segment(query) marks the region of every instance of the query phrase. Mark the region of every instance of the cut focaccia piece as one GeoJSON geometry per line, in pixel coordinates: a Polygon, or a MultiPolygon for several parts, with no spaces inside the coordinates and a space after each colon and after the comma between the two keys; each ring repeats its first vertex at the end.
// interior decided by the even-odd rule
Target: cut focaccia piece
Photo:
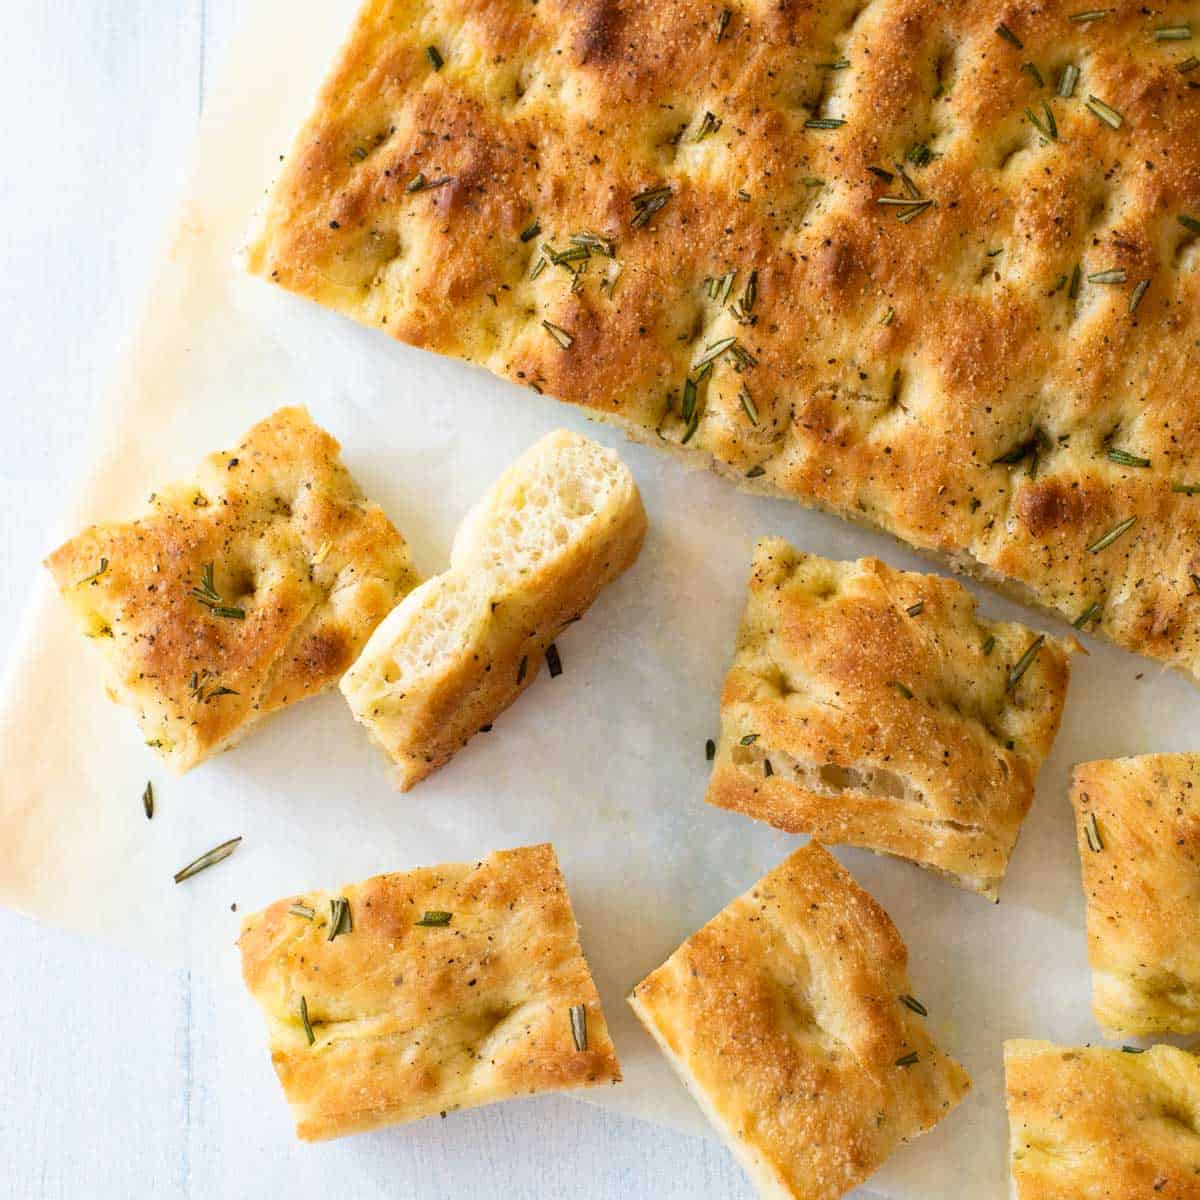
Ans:
{"type": "Polygon", "coordinates": [[[1083,884],[1086,897],[1089,957],[1093,973],[1093,1013],[1102,1027],[1116,1034],[1200,1033],[1200,754],[1151,755],[1086,763],[1076,766],[1070,792],[1076,812],[1083,884]]]}
{"type": "Polygon", "coordinates": [[[900,1143],[932,1128],[966,1093],[971,1083],[960,1065],[939,1050],[927,1032],[924,1007],[911,995],[905,945],[888,916],[822,846],[812,843],[797,851],[678,948],[668,961],[635,987],[629,1002],[764,1197],[833,1200],[867,1179],[900,1143]]]}
{"type": "Polygon", "coordinates": [[[764,539],[756,548],[745,613],[721,701],[721,735],[707,796],[708,802],[829,843],[851,844],[902,857],[945,874],[964,887],[994,898],[1034,792],[1035,778],[1058,729],[1069,676],[1069,644],[1014,623],[984,621],[970,592],[951,579],[893,570],[876,559],[837,563],[796,551],[781,539],[764,539]]]}
{"type": "Polygon", "coordinates": [[[273,1063],[295,1117],[299,1138],[321,1140],[529,1094],[620,1081],[619,1067],[596,990],[581,949],[569,898],[552,845],[544,844],[494,853],[480,863],[445,865],[374,877],[335,893],[314,892],[288,897],[245,919],[240,940],[245,983],[266,1014],[273,1063]]]}
{"type": "Polygon", "coordinates": [[[1013,1179],[1018,1200],[1200,1200],[1200,1061],[1193,1054],[1162,1044],[1145,1051],[1062,1047],[1044,1041],[1012,1040],[1004,1044],[1013,1179]]]}
{"type": "Polygon", "coordinates": [[[468,515],[456,535],[449,570],[418,587],[377,629],[340,686],[354,713],[396,765],[394,780],[405,791],[444,763],[476,733],[504,710],[537,675],[545,650],[565,626],[580,616],[606,585],[635,562],[643,541],[647,519],[632,475],[614,452],[576,434],[560,431],[544,437],[512,465],[468,515]]]}
{"type": "Polygon", "coordinates": [[[180,772],[238,741],[251,725],[276,709],[330,687],[351,664],[377,624],[418,581],[403,538],[378,506],[366,500],[341,462],[338,442],[315,424],[303,408],[283,408],[252,428],[236,448],[207,456],[194,480],[161,489],[151,497],[149,514],[130,522],[93,525],[50,555],[46,563],[83,631],[106,654],[109,697],[133,709],[147,743],[180,772]]]}

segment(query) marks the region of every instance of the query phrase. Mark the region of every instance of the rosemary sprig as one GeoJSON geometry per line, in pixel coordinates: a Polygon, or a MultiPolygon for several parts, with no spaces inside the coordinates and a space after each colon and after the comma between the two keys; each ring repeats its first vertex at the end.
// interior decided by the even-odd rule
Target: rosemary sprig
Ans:
{"type": "Polygon", "coordinates": [[[564,349],[569,349],[573,343],[574,339],[573,335],[561,327],[547,320],[542,319],[541,325],[559,346],[564,349]]]}
{"type": "Polygon", "coordinates": [[[588,1037],[586,1013],[586,1006],[582,1004],[576,1004],[569,1007],[569,1017],[572,1036],[576,1051],[585,1052],[588,1047],[588,1037]]]}
{"type": "Polygon", "coordinates": [[[765,778],[769,778],[773,776],[774,773],[772,765],[769,759],[764,758],[763,763],[763,773],[765,778]]]}
{"type": "Polygon", "coordinates": [[[1097,553],[1110,546],[1135,525],[1138,519],[1136,515],[1123,520],[1103,535],[1095,542],[1087,547],[1088,551],[1092,553],[1097,553]]]}
{"type": "Polygon", "coordinates": [[[1094,811],[1089,813],[1084,825],[1085,839],[1090,850],[1096,853],[1103,851],[1103,843],[1094,811]]]}
{"type": "Polygon", "coordinates": [[[1115,463],[1128,467],[1147,468],[1151,467],[1151,460],[1118,448],[1110,446],[1106,452],[1108,458],[1115,463]]]}
{"type": "Polygon", "coordinates": [[[431,45],[426,47],[426,55],[434,71],[439,72],[444,64],[444,58],[436,46],[431,45]]]}
{"type": "Polygon", "coordinates": [[[327,940],[331,942],[337,938],[340,934],[353,932],[353,924],[349,902],[344,896],[330,899],[330,915],[327,940]]]}
{"type": "Polygon", "coordinates": [[[544,654],[550,678],[555,678],[563,673],[563,669],[559,652],[556,644],[552,643],[546,648],[544,654]]]}
{"type": "Polygon", "coordinates": [[[302,995],[300,999],[300,1004],[299,1008],[301,1021],[310,1048],[315,1042],[315,1035],[310,1020],[307,1003],[306,996],[302,995]]]}
{"type": "Polygon", "coordinates": [[[920,1001],[908,994],[900,995],[900,1000],[902,1004],[913,1012],[922,1017],[928,1017],[928,1010],[920,1001]]]}
{"type": "Polygon", "coordinates": [[[147,781],[145,788],[142,795],[142,799],[145,815],[148,820],[153,818],[154,812],[154,795],[153,786],[151,781],[147,781]]]}
{"type": "Polygon", "coordinates": [[[445,927],[450,925],[452,918],[452,913],[442,910],[426,910],[421,919],[415,922],[415,926],[428,927],[445,927]]]}
{"type": "Polygon", "coordinates": [[[1010,671],[1007,678],[1007,690],[1012,691],[1031,666],[1045,642],[1045,634],[1037,636],[1010,671]]]}
{"type": "Polygon", "coordinates": [[[1103,606],[1100,601],[1094,601],[1071,623],[1076,630],[1082,631],[1102,612],[1103,606]]]}
{"type": "Polygon", "coordinates": [[[287,913],[312,922],[315,918],[315,910],[308,906],[297,903],[290,906],[287,913]]]}
{"type": "Polygon", "coordinates": [[[1114,129],[1120,129],[1123,119],[1122,114],[1099,98],[1090,94],[1084,106],[1099,119],[1114,129]]]}
{"type": "Polygon", "coordinates": [[[203,565],[200,585],[191,590],[190,595],[198,602],[208,608],[214,615],[239,620],[245,619],[245,612],[243,608],[226,605],[222,597],[214,585],[213,562],[203,565]]]}
{"type": "Polygon", "coordinates": [[[180,883],[230,856],[236,850],[242,839],[238,836],[212,849],[190,863],[175,874],[173,879],[176,884],[180,883]]]}
{"type": "Polygon", "coordinates": [[[1069,99],[1073,96],[1080,73],[1079,69],[1074,63],[1069,63],[1064,66],[1057,88],[1057,93],[1060,97],[1069,99]]]}

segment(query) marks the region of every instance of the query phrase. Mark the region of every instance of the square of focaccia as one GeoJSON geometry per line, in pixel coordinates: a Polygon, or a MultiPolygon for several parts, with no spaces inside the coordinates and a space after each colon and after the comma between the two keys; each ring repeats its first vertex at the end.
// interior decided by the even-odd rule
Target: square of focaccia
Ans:
{"type": "Polygon", "coordinates": [[[957,582],[941,577],[897,571],[874,559],[838,563],[799,552],[780,539],[764,539],[756,548],[746,607],[721,701],[721,733],[707,796],[709,803],[763,820],[785,830],[899,856],[949,876],[962,886],[994,898],[1034,792],[1035,777],[1059,726],[1069,675],[1067,644],[1016,624],[981,620],[973,596],[957,582]]]}
{"type": "Polygon", "coordinates": [[[245,919],[240,940],[245,983],[266,1016],[273,1063],[303,1140],[321,1140],[529,1094],[620,1081],[619,1067],[590,971],[582,953],[570,901],[552,846],[545,844],[494,853],[479,863],[446,865],[375,877],[335,893],[311,892],[286,898],[245,919]]]}
{"type": "Polygon", "coordinates": [[[636,438],[715,467],[742,488],[793,498],[891,533],[1043,608],[1200,678],[1200,611],[1191,577],[1200,572],[1200,431],[1194,390],[1200,373],[1200,97],[1195,4],[1104,3],[1100,20],[1080,20],[1081,0],[999,4],[968,0],[849,0],[701,5],[692,0],[368,0],[286,159],[246,255],[250,271],[414,345],[464,358],[626,427],[636,438]]]}
{"type": "Polygon", "coordinates": [[[901,1142],[931,1129],[966,1093],[971,1083],[959,1064],[939,1050],[927,1031],[924,1006],[911,994],[905,945],[888,916],[822,846],[812,843],[797,851],[679,947],[669,959],[634,989],[629,1003],[764,1197],[780,1200],[834,1200],[867,1179],[901,1142]]]}
{"type": "Polygon", "coordinates": [[[1093,973],[1093,1012],[1101,1026],[1116,1034],[1200,1033],[1200,754],[1153,754],[1085,763],[1075,767],[1071,793],[1077,820],[1078,841],[1087,906],[1089,957],[1093,973]]]}
{"type": "Polygon", "coordinates": [[[1200,1058],[1172,1046],[1158,1045],[1146,1051],[1064,1047],[1041,1041],[1015,1040],[1005,1042],[1005,1064],[1013,1178],[1018,1200],[1200,1200],[1200,1058]]]}
{"type": "Polygon", "coordinates": [[[147,742],[178,772],[237,742],[250,726],[270,712],[332,686],[351,663],[377,624],[417,582],[404,540],[379,507],[365,499],[339,458],[339,444],[300,408],[283,408],[252,428],[235,448],[207,456],[194,479],[159,490],[151,497],[149,513],[130,522],[93,524],[49,556],[47,565],[84,634],[105,654],[109,697],[133,710],[147,742]]]}
{"type": "Polygon", "coordinates": [[[474,734],[491,723],[535,679],[547,648],[565,626],[581,616],[607,584],[632,565],[641,548],[646,528],[645,513],[633,476],[615,453],[579,435],[560,430],[541,439],[510,467],[464,519],[455,537],[449,570],[417,587],[376,630],[340,686],[355,715],[394,762],[396,786],[405,791],[446,762],[474,734]]]}

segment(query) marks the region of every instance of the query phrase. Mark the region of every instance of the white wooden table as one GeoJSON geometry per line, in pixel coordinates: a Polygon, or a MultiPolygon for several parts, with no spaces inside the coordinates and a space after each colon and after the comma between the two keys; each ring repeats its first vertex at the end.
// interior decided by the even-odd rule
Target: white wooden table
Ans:
{"type": "MultiPolygon", "coordinates": [[[[690,1197],[749,1198],[753,1192],[723,1149],[556,1096],[521,1101],[324,1147],[304,1147],[270,1129],[231,1120],[239,1078],[223,1077],[212,1067],[222,1034],[207,981],[186,970],[171,972],[73,935],[43,928],[0,910],[0,1196],[17,1198],[216,1197],[404,1197],[411,1200],[458,1197],[577,1197],[583,1200],[690,1197]]],[[[0,53],[0,111],[5,112],[5,183],[0,192],[0,390],[4,435],[0,466],[0,644],[6,654],[31,577],[46,550],[44,524],[75,472],[89,415],[125,329],[180,178],[208,81],[237,22],[238,0],[29,0],[7,7],[0,53]]],[[[64,796],[62,820],[87,822],[64,796]]],[[[246,1056],[266,1055],[261,1043],[244,1047],[246,1056]]]]}

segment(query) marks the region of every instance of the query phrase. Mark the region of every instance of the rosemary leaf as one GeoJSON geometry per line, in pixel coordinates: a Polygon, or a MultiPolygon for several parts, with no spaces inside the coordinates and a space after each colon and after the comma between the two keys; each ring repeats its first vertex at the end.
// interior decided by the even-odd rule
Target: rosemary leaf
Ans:
{"type": "Polygon", "coordinates": [[[757,732],[753,733],[750,733],[742,737],[739,744],[743,746],[748,746],[754,743],[760,736],[757,732]]]}
{"type": "Polygon", "coordinates": [[[710,111],[705,111],[701,124],[695,136],[695,141],[698,142],[702,141],[707,137],[718,132],[724,121],[717,117],[710,111]]]}
{"type": "Polygon", "coordinates": [[[1058,84],[1057,93],[1060,97],[1069,99],[1073,96],[1080,73],[1078,67],[1072,63],[1068,63],[1064,67],[1058,84]]]}
{"type": "Polygon", "coordinates": [[[872,165],[867,167],[868,171],[887,183],[891,183],[895,177],[892,173],[883,168],[872,165]]]}
{"type": "Polygon", "coordinates": [[[145,815],[148,820],[153,818],[154,812],[154,794],[152,782],[148,780],[142,795],[142,799],[145,815]]]}
{"type": "MultiPolygon", "coordinates": [[[[1182,214],[1177,218],[1179,223],[1186,229],[1193,233],[1200,234],[1200,220],[1187,214],[1182,214]]],[[[102,564],[106,564],[106,560],[101,559],[102,564]]]]}
{"type": "Polygon", "coordinates": [[[1200,484],[1174,483],[1171,489],[1173,493],[1182,494],[1190,496],[1200,494],[1200,484]]]}
{"type": "Polygon", "coordinates": [[[315,1035],[310,1020],[306,998],[303,994],[300,999],[300,1014],[301,1020],[308,1043],[310,1047],[315,1043],[315,1035]]]}
{"type": "Polygon", "coordinates": [[[555,678],[563,673],[563,669],[559,652],[556,644],[552,643],[545,650],[545,658],[550,678],[555,678]]]}
{"type": "Polygon", "coordinates": [[[1007,689],[1011,691],[1027,671],[1039,653],[1045,641],[1045,635],[1038,635],[1010,671],[1007,680],[1007,689]]]}
{"type": "Polygon", "coordinates": [[[440,71],[444,63],[443,57],[436,46],[431,45],[426,48],[426,55],[435,72],[440,71]]]}
{"type": "Polygon", "coordinates": [[[907,224],[921,215],[936,203],[932,200],[923,200],[902,212],[897,214],[897,220],[901,223],[907,224]]]}
{"type": "Polygon", "coordinates": [[[900,995],[901,1003],[913,1012],[922,1017],[928,1017],[928,1010],[920,1001],[908,994],[900,995]]]}
{"type": "Polygon", "coordinates": [[[542,320],[542,326],[561,348],[566,349],[570,348],[573,343],[574,339],[573,335],[561,327],[547,320],[542,320]]]}
{"type": "Polygon", "coordinates": [[[759,417],[757,408],[753,399],[748,389],[743,384],[739,392],[739,398],[742,408],[752,425],[758,426],[759,422],[759,417]]]}
{"type": "Polygon", "coordinates": [[[816,64],[817,68],[821,70],[837,71],[849,68],[851,64],[849,59],[842,58],[835,61],[827,62],[821,62],[816,64]]]}
{"type": "Polygon", "coordinates": [[[588,1047],[588,1037],[586,1011],[586,1006],[582,1004],[571,1005],[569,1012],[569,1016],[572,1038],[577,1052],[585,1052],[588,1047]]]}
{"type": "Polygon", "coordinates": [[[1072,623],[1073,627],[1082,632],[1102,611],[1102,604],[1098,601],[1093,601],[1072,623]]]}
{"type": "Polygon", "coordinates": [[[1180,62],[1176,68],[1179,73],[1184,74],[1190,73],[1200,67],[1200,57],[1194,56],[1189,56],[1188,58],[1180,62]]]}
{"type": "Polygon", "coordinates": [[[915,617],[921,614],[924,609],[924,601],[920,600],[905,609],[906,613],[911,617],[915,617]]]}
{"type": "Polygon", "coordinates": [[[766,474],[766,470],[761,464],[757,464],[745,473],[745,478],[750,479],[759,478],[766,474]]]}
{"type": "MultiPolygon", "coordinates": [[[[86,577],[80,580],[78,586],[91,583],[95,581],[107,571],[109,564],[109,560],[105,557],[100,557],[97,571],[86,577]]],[[[1181,222],[1186,219],[1181,217],[1181,222]]]]}
{"type": "Polygon", "coordinates": [[[315,919],[315,910],[308,906],[297,903],[289,907],[288,912],[292,915],[311,921],[315,919]]]}
{"type": "Polygon", "coordinates": [[[1191,39],[1192,33],[1190,25],[1181,25],[1160,27],[1155,30],[1155,41],[1183,41],[1191,39]]]}
{"type": "Polygon", "coordinates": [[[716,34],[715,39],[719,44],[722,40],[732,15],[731,10],[726,8],[722,10],[718,17],[716,34]]]}
{"type": "Polygon", "coordinates": [[[1113,268],[1087,275],[1087,282],[1095,284],[1124,284],[1127,280],[1127,273],[1124,268],[1113,268]]]}
{"type": "Polygon", "coordinates": [[[1105,9],[1094,9],[1078,12],[1070,15],[1069,20],[1074,23],[1079,24],[1087,24],[1107,17],[1111,10],[1105,9]]]}
{"type": "Polygon", "coordinates": [[[1122,115],[1104,101],[1093,95],[1089,95],[1085,107],[1099,119],[1114,129],[1120,129],[1123,119],[1122,115]]]}
{"type": "Polygon", "coordinates": [[[1103,843],[1098,826],[1097,820],[1094,812],[1090,812],[1084,824],[1085,839],[1090,850],[1099,854],[1103,849],[1103,843]]]}
{"type": "Polygon", "coordinates": [[[810,118],[804,122],[804,127],[809,129],[820,130],[831,130],[839,128],[846,124],[846,120],[842,118],[826,117],[821,117],[817,118],[810,118]]]}
{"type": "Polygon", "coordinates": [[[714,739],[707,739],[705,745],[705,753],[706,761],[712,761],[715,759],[716,747],[714,739]]]}
{"type": "Polygon", "coordinates": [[[693,371],[717,360],[721,355],[735,346],[738,340],[736,336],[731,336],[706,346],[703,356],[694,364],[693,371]]]}
{"type": "Polygon", "coordinates": [[[1137,516],[1132,516],[1120,522],[1097,540],[1086,548],[1092,553],[1097,553],[1113,544],[1137,522],[1137,516]]]}
{"type": "Polygon", "coordinates": [[[1144,278],[1137,283],[1131,295],[1128,306],[1128,311],[1131,316],[1135,314],[1151,282],[1150,278],[1144,278]]]}
{"type": "Polygon", "coordinates": [[[1077,299],[1080,293],[1082,277],[1082,270],[1080,264],[1076,264],[1072,272],[1070,284],[1068,290],[1068,297],[1073,300],[1077,299]]]}
{"type": "Polygon", "coordinates": [[[421,919],[415,922],[415,926],[430,927],[445,927],[450,925],[452,918],[452,913],[441,910],[426,910],[421,919]]]}
{"type": "Polygon", "coordinates": [[[526,243],[539,236],[542,231],[539,222],[535,219],[533,223],[520,233],[520,242],[526,243]]]}
{"type": "Polygon", "coordinates": [[[211,611],[214,615],[238,620],[245,619],[245,612],[242,608],[226,605],[214,584],[214,566],[211,562],[203,565],[200,585],[191,589],[190,596],[211,611]]]}
{"type": "Polygon", "coordinates": [[[1144,1048],[1137,1047],[1130,1045],[1123,1045],[1121,1048],[1123,1053],[1134,1054],[1142,1054],[1146,1052],[1144,1048]]]}
{"type": "Polygon", "coordinates": [[[919,1057],[918,1053],[914,1051],[899,1058],[895,1062],[895,1066],[900,1067],[908,1067],[917,1064],[919,1057]]]}
{"type": "Polygon", "coordinates": [[[1007,25],[1002,22],[995,27],[995,33],[1013,45],[1018,49],[1024,49],[1023,43],[1013,32],[1007,25]]]}
{"type": "Polygon", "coordinates": [[[983,643],[982,650],[984,656],[990,656],[996,645],[996,640],[995,636],[989,634],[983,643]]]}
{"type": "Polygon", "coordinates": [[[1021,68],[1025,73],[1029,74],[1034,81],[1037,87],[1041,88],[1045,86],[1044,80],[1036,64],[1031,61],[1024,62],[1021,68]]]}
{"type": "Polygon", "coordinates": [[[914,699],[914,694],[910,688],[900,681],[891,681],[891,686],[895,688],[904,699],[909,700],[914,699]]]}
{"type": "Polygon", "coordinates": [[[894,319],[895,313],[894,307],[889,306],[889,307],[880,321],[880,325],[887,326],[891,324],[894,319]]]}
{"type": "Polygon", "coordinates": [[[344,896],[330,899],[330,915],[327,940],[331,942],[341,934],[354,932],[349,902],[344,896]]]}
{"type": "Polygon", "coordinates": [[[528,667],[528,656],[523,656],[519,664],[516,678],[516,682],[518,686],[524,681],[527,675],[528,667]]]}
{"type": "Polygon", "coordinates": [[[178,884],[232,855],[242,840],[241,835],[221,844],[197,858],[179,871],[174,876],[174,882],[178,884]]]}
{"type": "Polygon", "coordinates": [[[1150,459],[1113,447],[1109,447],[1106,452],[1109,459],[1117,464],[1129,467],[1148,468],[1152,465],[1150,459]]]}
{"type": "Polygon", "coordinates": [[[764,758],[763,763],[763,773],[765,778],[769,778],[773,776],[774,773],[772,765],[769,759],[764,758]]]}

